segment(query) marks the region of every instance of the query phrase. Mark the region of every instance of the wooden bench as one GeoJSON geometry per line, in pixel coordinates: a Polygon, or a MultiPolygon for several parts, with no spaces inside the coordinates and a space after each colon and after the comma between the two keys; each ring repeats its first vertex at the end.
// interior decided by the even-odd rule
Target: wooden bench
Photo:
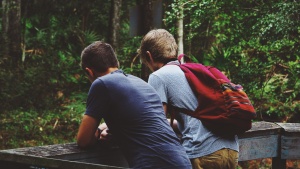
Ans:
{"type": "MultiPolygon", "coordinates": [[[[122,155],[117,146],[106,144],[99,144],[92,149],[88,150],[83,150],[79,149],[76,143],[71,143],[65,144],[44,146],[23,148],[4,150],[0,150],[0,166],[7,169],[14,168],[57,169],[61,168],[76,169],[107,169],[128,168],[127,162],[122,155]]],[[[254,122],[251,130],[239,136],[239,146],[240,150],[239,155],[239,161],[243,161],[266,158],[272,158],[272,169],[286,169],[286,159],[294,159],[292,160],[300,159],[300,123],[281,123],[259,122],[254,122]]]]}

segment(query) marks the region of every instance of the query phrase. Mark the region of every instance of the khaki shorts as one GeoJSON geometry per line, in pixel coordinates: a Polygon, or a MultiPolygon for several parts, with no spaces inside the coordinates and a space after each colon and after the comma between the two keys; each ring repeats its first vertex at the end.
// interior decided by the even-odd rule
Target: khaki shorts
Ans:
{"type": "Polygon", "coordinates": [[[191,164],[192,162],[193,169],[236,169],[236,168],[238,164],[238,152],[230,149],[222,149],[206,156],[201,157],[193,159],[191,159],[191,164]]]}

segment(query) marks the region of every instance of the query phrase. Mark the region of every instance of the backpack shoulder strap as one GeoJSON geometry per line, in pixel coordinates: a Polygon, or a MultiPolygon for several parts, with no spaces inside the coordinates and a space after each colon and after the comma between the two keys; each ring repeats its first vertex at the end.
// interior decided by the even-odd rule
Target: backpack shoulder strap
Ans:
{"type": "MultiPolygon", "coordinates": [[[[212,86],[216,87],[215,88],[219,87],[219,84],[217,78],[211,72],[208,68],[208,67],[203,65],[199,63],[192,63],[191,59],[187,56],[183,54],[182,54],[178,56],[179,63],[181,64],[175,64],[179,66],[184,73],[185,76],[190,86],[197,98],[198,99],[199,99],[199,95],[209,97],[211,96],[211,93],[215,92],[213,87],[212,86]],[[181,62],[182,57],[183,59],[184,57],[185,63],[181,63],[181,62]]],[[[183,112],[186,114],[193,116],[195,115],[194,111],[181,108],[170,105],[168,108],[168,113],[171,114],[171,118],[174,117],[174,113],[179,112],[183,112]]],[[[172,118],[171,121],[172,123],[172,118]]]]}
{"type": "Polygon", "coordinates": [[[228,76],[226,76],[218,69],[212,66],[206,66],[209,71],[218,79],[222,79],[226,81],[226,82],[230,82],[230,80],[226,77],[228,76]]]}
{"type": "Polygon", "coordinates": [[[180,64],[185,63],[192,63],[192,62],[191,58],[184,54],[180,54],[177,59],[178,59],[179,63],[182,63],[180,64]]]}

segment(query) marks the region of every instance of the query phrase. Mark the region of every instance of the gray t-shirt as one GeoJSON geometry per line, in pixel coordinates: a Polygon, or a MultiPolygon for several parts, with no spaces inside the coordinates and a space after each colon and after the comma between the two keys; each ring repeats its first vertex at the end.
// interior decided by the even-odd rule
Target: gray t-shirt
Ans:
{"type": "MultiPolygon", "coordinates": [[[[182,143],[190,159],[204,156],[210,154],[223,148],[228,148],[233,150],[238,151],[238,140],[237,136],[230,138],[223,138],[216,135],[211,132],[204,127],[200,120],[194,118],[180,112],[175,118],[178,122],[179,131],[181,132],[182,136],[182,143]]],[[[148,83],[155,88],[163,103],[164,102],[170,104],[174,106],[191,110],[196,110],[198,103],[198,101],[187,81],[184,74],[180,68],[176,65],[166,65],[151,74],[149,78],[148,83]]]]}

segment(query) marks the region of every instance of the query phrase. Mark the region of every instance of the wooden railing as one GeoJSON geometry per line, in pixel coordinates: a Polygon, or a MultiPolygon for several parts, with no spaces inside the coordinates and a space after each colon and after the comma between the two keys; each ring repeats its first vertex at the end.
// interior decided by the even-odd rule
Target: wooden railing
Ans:
{"type": "MultiPolygon", "coordinates": [[[[81,150],[74,142],[69,144],[65,144],[44,146],[23,148],[3,150],[0,151],[0,167],[6,169],[15,168],[54,169],[62,168],[75,169],[106,169],[129,168],[126,161],[117,147],[109,144],[100,144],[89,150],[81,150]]],[[[239,161],[243,161],[266,158],[272,158],[272,169],[286,169],[286,159],[300,159],[300,123],[281,123],[259,122],[254,122],[251,130],[239,136],[239,161]]]]}

